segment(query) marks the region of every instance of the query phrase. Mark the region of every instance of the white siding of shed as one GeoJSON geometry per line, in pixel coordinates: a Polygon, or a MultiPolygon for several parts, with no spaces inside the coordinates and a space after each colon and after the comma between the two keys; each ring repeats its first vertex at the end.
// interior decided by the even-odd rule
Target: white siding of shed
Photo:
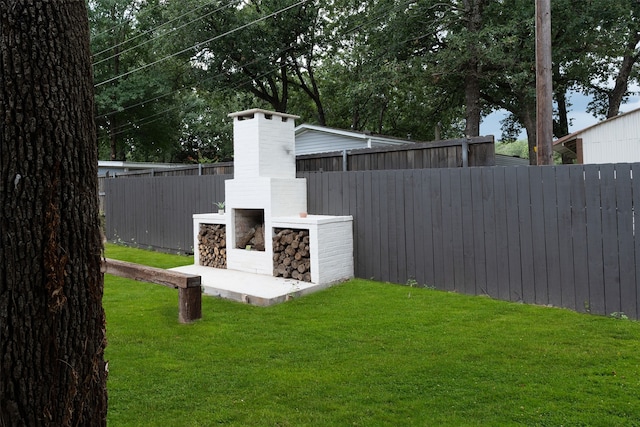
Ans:
{"type": "Polygon", "coordinates": [[[579,137],[583,139],[583,164],[618,163],[623,162],[627,163],[634,162],[640,162],[640,113],[630,113],[588,129],[581,133],[579,137]]]}
{"type": "Polygon", "coordinates": [[[312,154],[317,153],[347,150],[367,148],[366,140],[351,138],[344,136],[320,132],[308,131],[296,136],[295,147],[296,155],[312,154]]]}

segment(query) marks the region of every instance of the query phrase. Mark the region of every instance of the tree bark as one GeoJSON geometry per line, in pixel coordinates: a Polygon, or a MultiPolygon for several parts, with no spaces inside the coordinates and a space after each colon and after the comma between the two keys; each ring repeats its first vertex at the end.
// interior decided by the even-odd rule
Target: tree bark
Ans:
{"type": "Polygon", "coordinates": [[[556,91],[556,100],[558,107],[558,121],[554,123],[554,135],[559,138],[564,136],[569,133],[569,125],[567,103],[566,92],[564,88],[557,88],[556,91]]]}
{"type": "Polygon", "coordinates": [[[627,53],[624,55],[621,67],[615,79],[615,85],[608,95],[608,103],[607,118],[611,118],[616,116],[619,114],[620,106],[628,90],[628,82],[634,67],[639,58],[639,54],[636,51],[636,47],[640,40],[640,32],[633,32],[627,45],[627,53]]]}
{"type": "Polygon", "coordinates": [[[0,0],[0,57],[2,72],[0,87],[0,420],[0,426],[55,426],[106,425],[107,400],[104,356],[105,340],[105,319],[102,305],[103,279],[100,271],[102,246],[99,228],[97,189],[97,149],[94,120],[93,85],[86,4],[84,0],[0,0]]]}

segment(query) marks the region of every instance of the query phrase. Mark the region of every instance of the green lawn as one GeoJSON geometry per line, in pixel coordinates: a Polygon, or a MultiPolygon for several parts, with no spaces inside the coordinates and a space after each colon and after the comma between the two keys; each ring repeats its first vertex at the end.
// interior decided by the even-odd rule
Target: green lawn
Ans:
{"type": "MultiPolygon", "coordinates": [[[[104,303],[107,316],[109,375],[109,426],[458,426],[475,425],[492,426],[640,426],[640,322],[578,314],[567,310],[530,306],[425,289],[356,280],[284,304],[262,308],[203,296],[203,319],[190,325],[178,324],[177,290],[106,276],[104,303]]],[[[161,267],[190,264],[193,259],[108,245],[106,256],[161,267]]]]}

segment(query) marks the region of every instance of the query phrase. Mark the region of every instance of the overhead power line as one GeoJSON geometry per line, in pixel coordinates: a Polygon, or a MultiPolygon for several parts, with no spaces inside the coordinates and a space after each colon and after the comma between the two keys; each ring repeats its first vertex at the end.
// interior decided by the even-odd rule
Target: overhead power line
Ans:
{"type": "MultiPolygon", "coordinates": [[[[134,122],[130,122],[116,127],[114,133],[109,129],[105,129],[105,133],[109,135],[117,135],[122,134],[137,127],[141,127],[161,120],[165,114],[180,108],[185,107],[181,105],[177,105],[144,117],[134,122]]],[[[254,79],[249,78],[244,81],[238,83],[229,89],[233,90],[243,86],[249,83],[254,79]]],[[[259,78],[271,73],[274,70],[269,70],[255,77],[259,78]]]]}
{"type": "MultiPolygon", "coordinates": [[[[135,128],[136,124],[142,126],[155,122],[161,119],[163,115],[179,108],[183,108],[183,106],[175,106],[139,119],[134,123],[130,122],[119,126],[115,128],[115,132],[105,129],[106,133],[117,135],[135,128]]],[[[383,16],[390,12],[413,2],[413,0],[409,0],[405,2],[377,12],[372,18],[357,24],[345,31],[345,35],[353,33],[378,20],[383,16]]],[[[107,113],[101,114],[97,117],[105,117],[147,104],[175,94],[180,91],[189,88],[185,85],[180,88],[137,103],[118,110],[114,110],[107,113]]],[[[253,78],[249,78],[241,83],[235,85],[230,89],[235,89],[243,86],[258,78],[262,77],[278,70],[279,66],[276,66],[253,78]]],[[[238,66],[240,69],[265,59],[269,56],[264,56],[238,66]]],[[[410,41],[415,41],[425,36],[422,36],[409,38],[395,44],[400,45],[410,41]]],[[[216,78],[225,74],[222,72],[199,81],[205,82],[216,78]]],[[[291,48],[288,46],[278,51],[279,54],[291,48]]],[[[377,58],[383,56],[379,54],[377,58]]]]}
{"type": "MultiPolygon", "coordinates": [[[[106,61],[144,45],[150,42],[170,34],[187,26],[193,23],[203,19],[228,7],[233,5],[233,0],[230,1],[230,2],[217,8],[214,10],[189,21],[164,33],[158,34],[138,44],[129,47],[124,50],[95,62],[92,64],[95,66],[106,61]]],[[[129,39],[94,54],[93,56],[96,57],[104,53],[114,50],[114,49],[130,42],[150,33],[156,32],[161,28],[180,19],[185,16],[189,15],[213,3],[212,1],[164,23],[143,32],[129,39]]]]}
{"type": "Polygon", "coordinates": [[[202,42],[197,43],[187,48],[152,62],[116,76],[96,84],[93,86],[98,87],[134,73],[145,69],[165,61],[166,60],[174,57],[189,51],[192,49],[219,39],[234,33],[270,18],[278,15],[288,10],[308,2],[310,0],[302,0],[294,4],[281,9],[277,11],[235,28],[216,36],[202,42]]]}
{"type": "MultiPolygon", "coordinates": [[[[97,38],[100,37],[105,34],[109,33],[122,26],[132,21],[129,20],[125,20],[121,22],[106,29],[95,35],[93,35],[93,38],[97,38]]],[[[150,13],[156,9],[157,9],[163,6],[159,2],[159,4],[145,8],[143,13],[150,13]]],[[[91,2],[89,2],[89,5],[91,5],[91,2]]],[[[133,4],[130,5],[133,6],[133,4]]]]}

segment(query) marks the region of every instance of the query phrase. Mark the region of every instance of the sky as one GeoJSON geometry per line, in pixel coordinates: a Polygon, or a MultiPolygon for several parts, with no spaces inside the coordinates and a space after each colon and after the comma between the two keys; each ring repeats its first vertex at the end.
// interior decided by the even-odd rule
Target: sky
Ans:
{"type": "MultiPolygon", "coordinates": [[[[597,123],[599,120],[595,118],[592,114],[587,112],[586,108],[590,98],[584,95],[578,93],[574,93],[568,98],[571,105],[568,115],[572,123],[569,126],[570,133],[583,129],[597,123]]],[[[483,119],[480,126],[480,135],[494,135],[496,141],[501,140],[501,126],[500,121],[507,116],[506,110],[500,110],[491,114],[483,119]]],[[[640,107],[640,96],[635,95],[630,97],[628,101],[621,106],[620,112],[628,112],[640,107]]],[[[518,139],[526,139],[526,132],[523,130],[518,139]]]]}

